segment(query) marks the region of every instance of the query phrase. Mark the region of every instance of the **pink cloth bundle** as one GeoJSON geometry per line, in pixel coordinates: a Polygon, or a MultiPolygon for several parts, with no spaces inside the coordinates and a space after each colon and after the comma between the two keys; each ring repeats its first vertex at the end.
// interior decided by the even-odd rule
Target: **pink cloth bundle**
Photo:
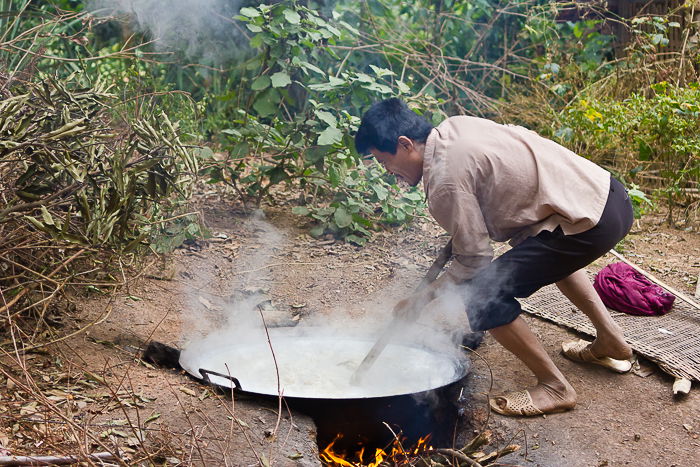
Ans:
{"type": "Polygon", "coordinates": [[[670,311],[676,296],[667,292],[661,287],[653,283],[643,275],[627,264],[619,262],[606,266],[596,275],[593,286],[606,306],[615,310],[633,315],[648,316],[662,315],[670,311]]]}

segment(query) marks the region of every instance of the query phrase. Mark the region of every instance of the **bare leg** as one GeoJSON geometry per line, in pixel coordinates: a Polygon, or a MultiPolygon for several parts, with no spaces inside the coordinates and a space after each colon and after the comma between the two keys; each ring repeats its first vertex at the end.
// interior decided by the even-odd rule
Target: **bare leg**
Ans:
{"type": "Polygon", "coordinates": [[[625,341],[622,331],[612,318],[591,283],[585,271],[579,270],[566,278],[556,283],[561,292],[590,319],[596,330],[597,337],[590,348],[595,357],[610,357],[616,359],[629,359],[632,355],[632,349],[625,341]]]}
{"type": "MultiPolygon", "coordinates": [[[[489,331],[498,342],[522,361],[534,374],[538,382],[536,386],[528,389],[535,406],[543,412],[547,412],[556,409],[565,409],[574,408],[576,401],[576,392],[553,362],[539,341],[522,318],[518,317],[512,322],[506,325],[495,328],[489,331]]],[[[495,401],[499,404],[499,397],[495,401]]]]}

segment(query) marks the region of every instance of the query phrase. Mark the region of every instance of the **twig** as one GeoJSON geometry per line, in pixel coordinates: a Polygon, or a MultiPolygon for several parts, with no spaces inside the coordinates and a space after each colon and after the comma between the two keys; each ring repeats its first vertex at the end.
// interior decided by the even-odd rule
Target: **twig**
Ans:
{"type": "Polygon", "coordinates": [[[469,465],[473,467],[481,467],[482,464],[470,458],[462,452],[453,449],[445,448],[440,448],[432,451],[449,457],[460,459],[458,460],[465,462],[469,465]]]}
{"type": "Polygon", "coordinates": [[[273,263],[257,268],[249,270],[235,272],[232,274],[237,275],[244,274],[254,272],[268,268],[273,267],[283,266],[298,265],[317,265],[321,263],[315,262],[286,262],[282,263],[273,263]]]}
{"type": "Polygon", "coordinates": [[[472,439],[469,443],[459,450],[462,454],[474,452],[482,446],[491,443],[492,433],[490,430],[485,430],[472,439]]]}
{"type": "Polygon", "coordinates": [[[514,452],[520,449],[519,445],[512,444],[507,446],[500,450],[494,451],[476,460],[481,463],[486,463],[491,462],[501,457],[514,452]]]}
{"type": "Polygon", "coordinates": [[[0,466],[53,465],[65,465],[74,464],[88,460],[101,462],[108,461],[112,461],[117,459],[114,454],[107,452],[91,454],[86,457],[80,456],[4,456],[0,457],[0,466]]]}
{"type": "Polygon", "coordinates": [[[273,430],[273,436],[276,436],[278,430],[281,422],[282,403],[283,397],[280,378],[279,369],[276,357],[271,341],[268,328],[265,321],[263,312],[262,308],[259,304],[257,308],[259,312],[263,325],[266,334],[268,345],[270,349],[272,355],[273,361],[275,368],[277,385],[278,401],[278,409],[277,420],[275,426],[273,430]]]}
{"type": "Polygon", "coordinates": [[[38,201],[11,206],[1,211],[0,212],[0,221],[9,213],[17,211],[28,211],[46,204],[50,201],[74,190],[84,184],[76,182],[38,201]]]}
{"type": "MultiPolygon", "coordinates": [[[[60,264],[52,271],[46,276],[20,265],[24,269],[28,270],[28,271],[38,275],[43,278],[48,280],[62,268],[70,264],[73,260],[87,250],[81,249],[76,253],[60,264]]],[[[8,303],[0,307],[0,313],[4,312],[5,310],[10,308],[23,295],[27,293],[27,292],[34,287],[29,286],[24,289],[12,300],[8,303]]],[[[7,258],[4,260],[9,261],[7,258]]]]}
{"type": "Polygon", "coordinates": [[[103,316],[97,320],[90,323],[74,332],[48,342],[37,344],[31,346],[25,347],[22,350],[26,352],[29,351],[52,345],[70,338],[74,336],[82,333],[93,326],[94,326],[103,322],[109,317],[113,309],[113,305],[112,302],[114,298],[112,298],[107,306],[107,310],[103,316]]]}

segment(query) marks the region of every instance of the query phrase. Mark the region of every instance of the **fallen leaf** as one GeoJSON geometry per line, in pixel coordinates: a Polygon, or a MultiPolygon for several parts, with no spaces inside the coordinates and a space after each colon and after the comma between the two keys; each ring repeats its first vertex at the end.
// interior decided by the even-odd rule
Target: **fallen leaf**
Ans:
{"type": "Polygon", "coordinates": [[[201,296],[198,296],[198,301],[208,309],[208,310],[212,310],[213,306],[211,302],[210,302],[205,298],[201,296]]]}
{"type": "Polygon", "coordinates": [[[191,389],[182,386],[178,389],[182,392],[191,396],[196,397],[196,393],[191,389]]]}
{"type": "Polygon", "coordinates": [[[109,436],[115,436],[123,438],[128,438],[128,435],[122,431],[113,429],[108,429],[99,434],[101,438],[106,438],[109,436]]]}
{"type": "Polygon", "coordinates": [[[157,419],[161,416],[161,413],[157,412],[155,412],[144,421],[144,425],[156,420],[157,419]]]}
{"type": "Polygon", "coordinates": [[[106,384],[105,379],[88,371],[84,371],[84,376],[89,380],[91,380],[102,384],[106,384]]]}
{"type": "Polygon", "coordinates": [[[30,415],[34,414],[38,411],[37,406],[37,402],[32,402],[20,408],[20,415],[30,415]]]}
{"type": "Polygon", "coordinates": [[[249,428],[249,425],[244,421],[238,418],[236,418],[236,420],[238,423],[240,425],[246,428],[249,428]]]}

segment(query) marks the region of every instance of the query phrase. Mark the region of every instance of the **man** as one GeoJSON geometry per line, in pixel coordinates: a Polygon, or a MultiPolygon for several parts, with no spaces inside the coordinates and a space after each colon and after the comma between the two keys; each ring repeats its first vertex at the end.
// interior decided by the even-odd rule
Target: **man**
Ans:
{"type": "Polygon", "coordinates": [[[373,105],[364,116],[355,138],[356,149],[362,154],[369,153],[390,172],[414,186],[423,179],[429,210],[438,223],[452,236],[454,260],[446,272],[430,286],[397,304],[395,312],[431,301],[450,283],[458,284],[463,291],[467,314],[473,331],[488,330],[497,341],[521,360],[537,377],[537,386],[491,398],[490,405],[499,414],[529,416],[570,410],[576,403],[576,393],[519,314],[521,309],[516,297],[527,297],[543,286],[555,283],[567,298],[590,318],[597,331],[596,339],[591,343],[580,341],[561,344],[564,355],[574,361],[598,364],[617,372],[630,371],[631,348],[596,293],[583,268],[608,251],[626,235],[633,221],[633,211],[624,187],[605,170],[561,146],[522,127],[500,124],[484,119],[463,116],[451,117],[435,128],[397,99],[389,99],[373,105]],[[489,240],[509,241],[514,247],[494,260],[489,240]]]}

